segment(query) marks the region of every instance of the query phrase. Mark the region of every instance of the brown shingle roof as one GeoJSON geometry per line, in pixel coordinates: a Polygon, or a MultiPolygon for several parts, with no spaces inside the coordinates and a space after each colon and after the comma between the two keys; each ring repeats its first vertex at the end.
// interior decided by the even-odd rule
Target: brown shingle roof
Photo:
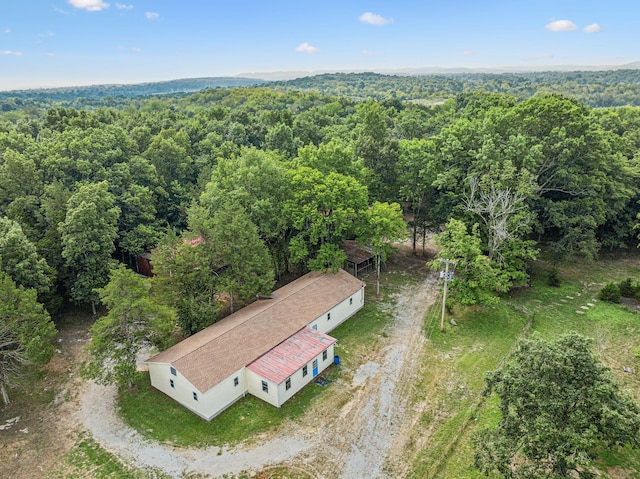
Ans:
{"type": "Polygon", "coordinates": [[[149,359],[147,363],[170,363],[201,392],[205,392],[232,374],[261,356],[345,299],[361,289],[363,282],[342,270],[335,274],[329,273],[311,272],[275,291],[272,299],[259,300],[149,359]]]}

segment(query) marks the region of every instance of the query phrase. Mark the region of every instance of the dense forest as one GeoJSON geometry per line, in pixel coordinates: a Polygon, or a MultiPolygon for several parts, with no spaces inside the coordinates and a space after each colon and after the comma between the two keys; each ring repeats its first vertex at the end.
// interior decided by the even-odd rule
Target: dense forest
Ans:
{"type": "MultiPolygon", "coordinates": [[[[27,303],[37,300],[47,308],[32,311],[36,322],[73,304],[96,308],[118,262],[133,265],[133,257],[153,249],[155,276],[151,283],[155,301],[166,306],[184,334],[192,334],[258,294],[268,294],[278,278],[312,269],[337,268],[346,259],[339,245],[348,238],[370,246],[380,261],[389,253],[389,243],[403,236],[407,216],[415,250],[428,232],[441,231],[437,238],[443,256],[458,261],[458,279],[451,283],[451,300],[464,304],[491,303],[501,294],[528,283],[528,266],[543,247],[557,261],[569,257],[596,258],[603,248],[635,247],[639,209],[640,109],[633,106],[593,108],[585,103],[601,104],[608,88],[616,103],[633,104],[640,72],[634,71],[478,76],[474,77],[394,78],[377,75],[331,75],[260,87],[206,89],[195,93],[122,100],[113,107],[70,108],[50,99],[48,108],[9,109],[0,115],[0,266],[5,291],[30,291],[27,303]],[[305,85],[331,85],[331,95],[299,90],[305,85]],[[580,92],[585,101],[548,92],[545,81],[563,93],[580,92]],[[404,99],[448,97],[432,106],[404,99]],[[357,100],[361,96],[385,98],[357,100]]],[[[49,328],[39,339],[51,337],[49,328]]]]}
{"type": "Polygon", "coordinates": [[[636,69],[629,70],[509,73],[462,73],[435,75],[398,76],[370,73],[344,73],[326,74],[287,81],[266,83],[263,86],[281,91],[316,91],[323,94],[344,96],[356,99],[395,99],[428,102],[440,101],[451,98],[460,93],[479,92],[507,93],[521,99],[553,93],[575,98],[588,106],[597,107],[640,105],[640,70],[636,69]]]}
{"type": "MultiPolygon", "coordinates": [[[[9,111],[29,107],[38,106],[45,107],[50,106],[52,102],[57,102],[61,106],[81,108],[87,106],[104,104],[98,100],[106,99],[119,105],[125,104],[125,99],[158,95],[188,93],[210,88],[240,87],[259,84],[262,80],[236,77],[207,77],[135,84],[114,84],[22,90],[0,91],[0,111],[9,111]]],[[[115,106],[112,102],[109,106],[115,106]]]]}
{"type": "Polygon", "coordinates": [[[282,92],[299,91],[319,93],[323,95],[344,97],[359,101],[368,100],[400,100],[426,104],[440,103],[461,93],[482,92],[507,93],[521,100],[532,97],[555,93],[574,98],[590,107],[631,106],[640,106],[640,68],[602,71],[558,71],[515,73],[458,73],[402,76],[371,73],[330,73],[284,81],[264,82],[263,80],[237,77],[221,77],[186,79],[149,83],[125,85],[101,85],[44,89],[0,91],[0,112],[29,109],[46,108],[54,105],[82,109],[93,109],[102,107],[119,108],[129,107],[137,104],[132,100],[155,96],[168,95],[173,99],[209,88],[243,87],[254,86],[282,92]]]}

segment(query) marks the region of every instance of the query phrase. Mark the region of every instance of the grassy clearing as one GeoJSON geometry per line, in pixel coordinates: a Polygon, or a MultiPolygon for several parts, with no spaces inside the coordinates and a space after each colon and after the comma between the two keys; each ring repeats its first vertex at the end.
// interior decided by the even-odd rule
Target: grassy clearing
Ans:
{"type": "MultiPolygon", "coordinates": [[[[593,338],[595,348],[623,388],[629,391],[640,401],[640,377],[622,372],[623,365],[640,369],[640,361],[634,355],[640,336],[640,315],[621,306],[594,301],[600,288],[608,281],[619,281],[627,277],[638,278],[640,274],[640,256],[634,253],[617,258],[610,257],[593,264],[573,263],[559,268],[563,283],[557,288],[548,287],[546,280],[550,266],[542,261],[536,265],[532,286],[503,299],[498,306],[491,308],[471,308],[456,315],[457,327],[448,325],[445,333],[434,332],[431,336],[431,350],[425,361],[423,381],[416,387],[416,397],[427,397],[425,413],[412,443],[416,445],[417,454],[411,477],[442,477],[471,478],[482,477],[473,467],[473,450],[470,437],[476,429],[494,424],[499,420],[494,397],[484,401],[481,396],[486,371],[496,369],[524,331],[528,320],[532,319],[530,334],[549,339],[571,331],[593,338]]],[[[602,458],[595,466],[606,476],[612,468],[618,468],[625,477],[640,477],[640,452],[626,447],[621,451],[603,451],[602,458]]]]}
{"type": "Polygon", "coordinates": [[[81,433],[78,438],[75,446],[66,456],[64,461],[65,465],[52,473],[49,477],[64,477],[68,479],[84,478],[89,477],[96,479],[119,478],[144,479],[168,479],[169,477],[156,470],[146,469],[133,469],[120,462],[117,457],[106,451],[87,433],[81,433]]]}
{"type": "MultiPolygon", "coordinates": [[[[249,394],[208,423],[151,386],[148,374],[140,374],[134,392],[122,391],[119,397],[120,413],[126,423],[147,438],[179,446],[195,446],[199,447],[231,445],[253,440],[264,434],[274,431],[288,421],[294,421],[301,417],[314,403],[331,390],[332,384],[325,388],[313,383],[304,388],[280,408],[275,408],[249,394]],[[180,424],[179,429],[174,426],[180,424]]],[[[330,333],[339,340],[334,351],[340,356],[344,369],[331,366],[320,375],[331,380],[338,379],[344,370],[360,364],[365,354],[382,335],[390,317],[383,306],[388,299],[375,300],[375,288],[368,288],[364,309],[330,333]]],[[[389,274],[385,292],[392,292],[394,288],[395,274],[389,274]]]]}

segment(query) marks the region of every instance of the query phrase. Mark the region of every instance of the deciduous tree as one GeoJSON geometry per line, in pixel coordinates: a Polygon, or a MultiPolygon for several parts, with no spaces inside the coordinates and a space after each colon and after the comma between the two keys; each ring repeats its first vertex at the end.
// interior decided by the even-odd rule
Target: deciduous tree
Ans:
{"type": "Polygon", "coordinates": [[[51,279],[52,271],[44,259],[38,253],[35,246],[26,236],[18,223],[5,217],[0,217],[0,270],[6,273],[19,285],[36,290],[38,294],[42,295],[48,292],[51,285],[51,279]]]}
{"type": "Polygon", "coordinates": [[[166,347],[171,332],[175,325],[175,312],[170,308],[161,304],[150,295],[150,283],[121,264],[118,268],[112,271],[109,283],[98,291],[101,301],[108,309],[107,314],[98,319],[91,328],[91,341],[87,349],[91,357],[84,370],[86,374],[104,384],[116,384],[122,386],[133,387],[137,368],[136,358],[142,347],[150,345],[166,347]]]}
{"type": "Polygon", "coordinates": [[[436,259],[429,264],[434,269],[440,269],[439,258],[456,261],[455,278],[450,283],[450,300],[465,305],[480,303],[493,305],[497,300],[496,292],[504,292],[507,287],[487,256],[483,252],[481,246],[482,242],[476,224],[470,233],[463,221],[452,219],[447,223],[445,232],[434,237],[434,243],[441,249],[436,259]]]}
{"type": "Polygon", "coordinates": [[[399,203],[387,203],[375,202],[372,206],[362,213],[361,225],[359,235],[360,242],[371,247],[376,262],[377,280],[377,285],[376,294],[379,295],[380,262],[386,261],[389,253],[392,251],[391,243],[404,239],[406,236],[406,224],[403,218],[401,209],[399,203]]]}
{"type": "Polygon", "coordinates": [[[259,236],[257,228],[251,221],[245,210],[239,205],[234,202],[226,200],[211,218],[194,208],[190,219],[192,231],[200,236],[203,240],[202,248],[207,256],[214,258],[221,270],[218,276],[218,283],[221,290],[229,294],[231,311],[234,309],[234,296],[242,302],[252,298],[257,294],[270,294],[274,283],[274,272],[267,248],[259,236]]]}
{"type": "Polygon", "coordinates": [[[560,337],[557,341],[527,340],[521,342],[506,367],[488,377],[486,393],[495,392],[500,400],[499,407],[501,418],[496,428],[481,430],[474,438],[476,466],[486,473],[496,470],[507,478],[546,478],[593,477],[589,470],[595,447],[602,444],[612,447],[628,444],[640,447],[640,408],[615,383],[608,368],[600,363],[590,349],[590,340],[574,333],[560,337]]]}
{"type": "Polygon", "coordinates": [[[54,353],[54,348],[52,342],[56,334],[55,326],[51,320],[49,315],[42,305],[38,303],[35,290],[16,285],[6,273],[0,272],[0,394],[5,404],[10,403],[7,388],[13,379],[23,371],[24,367],[30,364],[40,365],[45,364],[50,360],[54,353]]]}
{"type": "Polygon", "coordinates": [[[108,190],[107,181],[99,183],[89,184],[81,186],[77,192],[71,196],[67,204],[67,210],[64,222],[59,224],[63,246],[62,255],[75,275],[70,293],[71,299],[77,303],[90,303],[95,316],[96,313],[95,304],[98,298],[96,289],[104,286],[109,280],[109,272],[115,264],[111,256],[115,249],[114,242],[117,236],[117,221],[120,214],[119,208],[114,205],[114,197],[108,190]]]}

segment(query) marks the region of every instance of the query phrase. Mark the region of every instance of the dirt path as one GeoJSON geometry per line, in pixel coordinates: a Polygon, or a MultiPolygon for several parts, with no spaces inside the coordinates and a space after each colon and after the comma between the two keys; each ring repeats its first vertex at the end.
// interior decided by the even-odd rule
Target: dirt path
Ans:
{"type": "Polygon", "coordinates": [[[182,473],[189,472],[208,475],[215,477],[226,474],[238,474],[243,471],[262,467],[277,462],[287,462],[309,446],[307,442],[293,434],[273,439],[263,444],[250,448],[241,447],[229,449],[215,447],[203,448],[177,448],[145,440],[136,431],[125,425],[115,412],[116,396],[114,388],[101,386],[91,383],[85,388],[79,413],[81,421],[103,447],[138,468],[155,468],[173,477],[184,477],[182,473]]]}
{"type": "Polygon", "coordinates": [[[246,470],[257,470],[279,463],[295,467],[319,478],[352,478],[357,477],[376,478],[401,477],[406,473],[405,442],[417,412],[409,411],[410,388],[414,381],[424,344],[422,331],[423,319],[435,291],[433,278],[427,278],[418,284],[406,288],[398,294],[392,311],[393,321],[378,351],[372,352],[370,359],[357,369],[348,383],[341,384],[339,396],[325,406],[325,411],[311,411],[309,421],[300,421],[304,425],[288,427],[286,434],[251,447],[192,449],[176,448],[147,441],[136,432],[124,425],[114,411],[115,397],[113,389],[90,384],[84,389],[79,419],[103,447],[138,467],[151,467],[159,469],[173,477],[180,477],[185,471],[215,477],[237,474],[246,470]]]}
{"type": "Polygon", "coordinates": [[[315,447],[323,448],[332,461],[314,461],[328,466],[321,468],[317,467],[324,477],[338,477],[346,479],[357,477],[375,478],[402,477],[406,466],[403,456],[405,442],[409,436],[408,430],[413,423],[412,411],[407,407],[411,396],[411,390],[425,342],[422,332],[423,320],[434,291],[433,279],[428,278],[419,284],[399,293],[392,312],[394,321],[382,348],[376,356],[364,364],[355,372],[351,386],[352,399],[342,407],[338,416],[328,422],[319,435],[328,439],[315,447]]]}

